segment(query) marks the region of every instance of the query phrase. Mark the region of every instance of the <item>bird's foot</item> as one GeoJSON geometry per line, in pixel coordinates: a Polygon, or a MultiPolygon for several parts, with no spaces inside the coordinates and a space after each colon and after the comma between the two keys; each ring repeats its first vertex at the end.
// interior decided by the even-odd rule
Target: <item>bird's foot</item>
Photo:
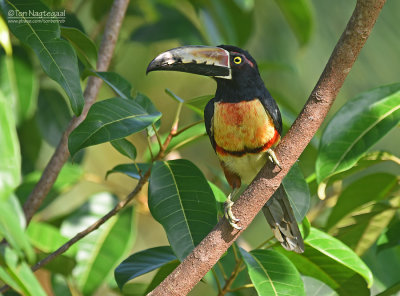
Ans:
{"type": "Polygon", "coordinates": [[[232,210],[232,206],[234,203],[231,199],[231,193],[228,197],[228,200],[225,202],[224,207],[224,215],[225,217],[228,221],[231,226],[236,229],[241,230],[242,228],[236,224],[241,220],[237,218],[236,218],[233,213],[232,210]]]}
{"type": "Polygon", "coordinates": [[[270,161],[276,165],[281,169],[283,168],[280,165],[279,161],[276,156],[273,150],[272,149],[268,149],[267,151],[269,159],[270,159],[270,161]]]}

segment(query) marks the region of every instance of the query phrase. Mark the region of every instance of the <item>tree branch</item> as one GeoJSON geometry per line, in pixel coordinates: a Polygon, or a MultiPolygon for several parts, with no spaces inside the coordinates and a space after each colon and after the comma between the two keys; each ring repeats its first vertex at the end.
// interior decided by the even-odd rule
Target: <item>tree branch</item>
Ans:
{"type": "MultiPolygon", "coordinates": [[[[60,171],[70,155],[68,149],[68,138],[71,132],[86,118],[88,111],[95,101],[103,80],[96,77],[89,77],[85,92],[84,90],[85,105],[80,116],[74,117],[70,122],[49,162],[46,167],[39,181],[29,196],[23,207],[27,224],[28,224],[40,206],[52,187],[57,178],[60,171]]],[[[130,0],[115,0],[110,11],[100,47],[97,63],[97,71],[105,71],[108,69],[126,10],[130,0]]]]}
{"type": "Polygon", "coordinates": [[[239,218],[242,230],[238,231],[232,228],[225,219],[221,219],[217,225],[167,278],[161,284],[148,294],[152,296],[159,295],[185,295],[195,286],[216,263],[229,247],[247,227],[278,187],[290,168],[294,164],[310,141],[324,120],[340,89],[346,77],[353,65],[361,49],[365,43],[386,0],[358,0],[354,11],[327,64],[321,76],[303,109],[291,128],[276,148],[275,152],[282,166],[282,170],[277,169],[269,161],[251,184],[234,204],[233,209],[235,216],[239,218]]]}

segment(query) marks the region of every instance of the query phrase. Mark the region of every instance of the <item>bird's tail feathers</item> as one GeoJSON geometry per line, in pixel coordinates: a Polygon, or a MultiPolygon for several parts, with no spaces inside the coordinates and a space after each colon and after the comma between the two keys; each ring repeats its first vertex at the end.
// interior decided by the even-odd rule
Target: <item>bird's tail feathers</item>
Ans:
{"type": "Polygon", "coordinates": [[[262,210],[276,238],[286,250],[293,251],[300,253],[304,253],[304,243],[290,203],[282,184],[281,185],[267,203],[264,206],[262,210]]]}

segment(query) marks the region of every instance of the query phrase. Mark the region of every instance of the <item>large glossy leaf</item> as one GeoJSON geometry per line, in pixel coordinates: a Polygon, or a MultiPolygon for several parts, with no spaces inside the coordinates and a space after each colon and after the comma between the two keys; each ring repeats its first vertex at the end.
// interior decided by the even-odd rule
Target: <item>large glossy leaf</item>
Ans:
{"type": "Polygon", "coordinates": [[[130,280],[163,266],[169,263],[178,260],[172,251],[171,247],[167,246],[157,247],[148,249],[134,254],[130,256],[126,259],[116,268],[114,273],[115,279],[120,289],[130,280]]]}
{"type": "Polygon", "coordinates": [[[33,49],[37,56],[45,72],[62,86],[70,100],[71,106],[75,114],[80,114],[83,108],[84,102],[80,81],[76,54],[71,45],[66,41],[60,38],[60,29],[57,22],[29,22],[25,19],[29,11],[50,11],[40,0],[34,0],[27,2],[23,0],[16,0],[11,2],[7,0],[1,0],[1,7],[3,12],[7,17],[9,27],[13,34],[25,44],[33,49]],[[18,19],[13,23],[12,19],[18,19]],[[17,20],[23,20],[20,24],[17,20]]]}
{"type": "MultiPolygon", "coordinates": [[[[97,288],[111,276],[113,270],[117,265],[129,249],[135,237],[133,212],[133,208],[128,208],[118,215],[111,218],[95,232],[80,241],[78,246],[77,261],[77,266],[74,271],[74,275],[77,277],[79,285],[85,295],[93,295],[97,288]]],[[[98,219],[109,211],[117,201],[116,198],[107,193],[102,193],[94,196],[62,225],[62,233],[69,235],[73,235],[81,229],[90,225],[93,221],[98,219]]]]}
{"type": "Polygon", "coordinates": [[[307,213],[309,209],[310,205],[310,194],[308,185],[304,178],[300,168],[296,162],[290,170],[284,179],[282,183],[286,193],[290,201],[295,217],[298,222],[301,222],[307,213]]]}
{"type": "Polygon", "coordinates": [[[331,232],[336,237],[353,249],[359,256],[363,255],[376,241],[395,215],[400,205],[400,197],[390,199],[389,203],[385,203],[381,202],[368,204],[363,206],[358,210],[340,221],[331,232]]]}
{"type": "Polygon", "coordinates": [[[364,262],[347,246],[338,240],[319,230],[312,227],[310,233],[305,242],[305,252],[301,254],[286,251],[281,248],[276,249],[282,252],[294,263],[301,274],[315,278],[323,282],[332,288],[340,295],[370,295],[368,287],[372,285],[372,281],[373,277],[371,272],[364,262]]]}
{"type": "Polygon", "coordinates": [[[400,83],[381,87],[362,94],[346,103],[333,117],[326,127],[321,138],[319,151],[316,163],[316,171],[318,184],[334,174],[344,171],[350,168],[381,138],[400,122],[400,83]]]}
{"type": "Polygon", "coordinates": [[[66,102],[62,95],[57,91],[53,89],[41,89],[39,93],[38,106],[38,110],[36,114],[36,118],[40,132],[41,132],[42,136],[51,146],[56,147],[58,144],[72,117],[70,111],[66,102]]]}
{"type": "Polygon", "coordinates": [[[25,262],[19,262],[17,254],[13,250],[6,246],[2,253],[3,253],[5,264],[4,270],[1,266],[0,268],[0,275],[2,280],[4,280],[19,292],[24,295],[29,296],[45,296],[46,294],[36,278],[28,264],[25,262]],[[9,274],[4,277],[6,271],[9,274]]]}
{"type": "Polygon", "coordinates": [[[312,4],[310,0],[299,0],[295,1],[279,0],[274,1],[277,3],[282,12],[290,26],[298,41],[302,46],[308,43],[310,39],[312,33],[313,25],[314,21],[313,16],[312,4]]]}
{"type": "Polygon", "coordinates": [[[71,155],[73,155],[82,148],[110,141],[120,139],[142,130],[156,121],[162,116],[160,112],[149,113],[141,106],[133,100],[128,100],[121,98],[112,98],[95,103],[90,109],[86,118],[70,135],[68,144],[71,155]]]}
{"type": "Polygon", "coordinates": [[[117,73],[113,72],[95,72],[93,71],[89,73],[102,79],[116,94],[122,98],[128,99],[131,98],[132,87],[130,83],[123,77],[117,73]]]}
{"type": "Polygon", "coordinates": [[[168,239],[175,253],[180,260],[184,259],[190,252],[209,232],[214,227],[217,222],[217,208],[213,193],[205,178],[199,169],[193,164],[187,160],[179,159],[170,161],[158,162],[153,166],[149,182],[149,207],[152,214],[155,219],[162,224],[167,234],[168,239]]]}
{"type": "Polygon", "coordinates": [[[75,50],[79,59],[87,66],[94,69],[96,67],[97,59],[97,50],[95,45],[91,39],[85,34],[77,28],[67,27],[61,27],[61,35],[71,43],[75,50]]]}
{"type": "Polygon", "coordinates": [[[14,116],[10,104],[0,91],[0,201],[8,198],[14,188],[19,184],[20,180],[21,160],[19,144],[16,129],[14,116]]]}
{"type": "Polygon", "coordinates": [[[335,206],[332,210],[327,221],[326,226],[327,229],[331,229],[337,222],[364,204],[374,201],[378,201],[384,199],[396,186],[398,181],[395,175],[384,173],[377,173],[375,174],[368,175],[352,183],[347,187],[343,191],[340,195],[335,206]]]}
{"type": "Polygon", "coordinates": [[[274,250],[262,250],[260,249],[254,250],[249,253],[242,249],[240,251],[248,269],[249,276],[255,288],[260,296],[281,295],[305,295],[304,290],[303,282],[295,266],[285,256],[274,250]]]}

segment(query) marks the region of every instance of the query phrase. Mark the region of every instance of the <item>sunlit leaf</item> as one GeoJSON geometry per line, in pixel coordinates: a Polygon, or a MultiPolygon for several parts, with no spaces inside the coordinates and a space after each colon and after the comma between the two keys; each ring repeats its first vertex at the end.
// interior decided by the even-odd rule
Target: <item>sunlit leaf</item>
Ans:
{"type": "MultiPolygon", "coordinates": [[[[5,249],[3,252],[5,263],[7,267],[7,271],[10,276],[13,280],[13,283],[9,283],[14,286],[14,282],[18,284],[17,291],[21,292],[23,295],[32,296],[46,296],[46,294],[36,278],[28,264],[25,262],[18,262],[18,256],[10,247],[5,247],[5,249]]],[[[0,272],[0,276],[1,274],[4,272],[0,272]]]]}
{"type": "Polygon", "coordinates": [[[8,198],[14,188],[20,183],[21,161],[19,143],[16,131],[15,121],[13,112],[9,103],[0,91],[0,201],[8,198]]]}
{"type": "Polygon", "coordinates": [[[302,46],[308,43],[312,34],[314,19],[313,15],[312,4],[310,0],[299,0],[295,1],[285,0],[275,0],[281,10],[301,46],[302,46]]]}
{"type": "Polygon", "coordinates": [[[398,181],[395,175],[384,173],[377,173],[375,174],[371,174],[357,180],[344,189],[341,194],[340,194],[335,206],[332,210],[329,216],[325,228],[330,229],[341,219],[364,204],[373,201],[378,201],[384,199],[395,187],[398,181]]]}
{"type": "Polygon", "coordinates": [[[338,296],[338,294],[330,287],[321,281],[311,277],[306,276],[302,276],[302,279],[304,284],[305,294],[308,296],[338,296]]]}
{"type": "MultiPolygon", "coordinates": [[[[48,253],[54,252],[56,250],[62,245],[68,241],[69,239],[60,234],[59,229],[52,225],[42,222],[31,221],[26,231],[27,234],[33,246],[43,252],[48,253]]],[[[76,245],[72,245],[72,247],[67,250],[63,255],[73,256],[77,253],[77,249],[76,245]]]]}
{"type": "Polygon", "coordinates": [[[383,86],[362,94],[355,98],[349,101],[335,114],[326,127],[321,138],[320,146],[316,164],[316,171],[318,184],[334,174],[344,171],[354,166],[361,157],[381,138],[400,122],[400,84],[392,84],[394,85],[383,86]]]}
{"type": "Polygon", "coordinates": [[[76,28],[70,27],[61,27],[61,34],[63,38],[67,39],[74,48],[76,52],[78,57],[83,63],[89,67],[94,69],[96,67],[97,59],[97,50],[95,45],[91,39],[85,34],[81,31],[76,28]]]}
{"type": "Polygon", "coordinates": [[[68,144],[71,155],[73,155],[78,151],[83,148],[113,140],[120,139],[142,130],[156,121],[161,117],[161,113],[157,112],[149,114],[145,109],[133,100],[128,100],[121,98],[112,98],[95,103],[90,109],[86,118],[70,135],[68,144]]]}
{"type": "Polygon", "coordinates": [[[15,196],[11,195],[8,199],[0,200],[0,236],[5,238],[8,243],[18,255],[18,256],[22,258],[26,257],[30,263],[34,261],[35,255],[32,247],[29,242],[28,236],[24,233],[25,221],[25,217],[21,208],[20,204],[15,196]]]}
{"type": "Polygon", "coordinates": [[[283,255],[273,250],[264,250],[260,249],[254,250],[249,253],[242,249],[240,249],[241,254],[246,264],[250,278],[259,296],[282,295],[305,295],[303,283],[299,273],[294,265],[283,255]]]}
{"type": "Polygon", "coordinates": [[[26,17],[30,11],[50,11],[40,0],[34,0],[27,2],[23,0],[16,0],[12,2],[6,0],[1,2],[1,7],[8,20],[13,17],[15,17],[23,22],[8,22],[11,32],[22,42],[33,49],[37,56],[45,72],[62,86],[69,98],[73,110],[76,115],[80,114],[83,108],[84,102],[80,81],[76,54],[71,45],[66,41],[60,38],[60,28],[58,22],[27,22],[26,17]],[[14,11],[9,15],[8,11],[14,11]]]}
{"type": "MultiPolygon", "coordinates": [[[[110,219],[95,232],[78,242],[77,265],[74,271],[80,287],[85,294],[92,295],[100,285],[110,277],[112,272],[131,246],[135,235],[133,213],[133,209],[129,208],[110,219]]],[[[61,233],[66,236],[71,237],[87,227],[111,210],[117,202],[117,199],[109,193],[101,193],[95,195],[77,211],[62,223],[61,233]]]]}
{"type": "Polygon", "coordinates": [[[338,223],[330,232],[332,234],[350,247],[360,256],[374,244],[382,232],[390,222],[396,213],[397,210],[400,206],[400,197],[398,197],[390,200],[388,204],[382,202],[367,204],[363,206],[340,221],[338,223]]]}
{"type": "Polygon", "coordinates": [[[217,222],[217,211],[216,204],[213,193],[205,178],[199,169],[193,164],[187,160],[181,159],[177,160],[158,162],[153,167],[149,181],[149,207],[153,216],[164,228],[171,246],[180,261],[187,256],[190,252],[209,232],[214,227],[217,222]]]}
{"type": "Polygon", "coordinates": [[[332,288],[340,295],[371,295],[368,287],[372,285],[373,276],[370,270],[367,266],[350,248],[340,241],[317,229],[311,228],[310,234],[305,240],[305,252],[301,254],[286,251],[280,247],[276,249],[285,254],[295,265],[301,274],[315,278],[323,282],[332,288]]]}
{"type": "Polygon", "coordinates": [[[163,266],[169,263],[178,260],[172,251],[171,247],[167,246],[159,247],[152,248],[133,254],[123,261],[120,264],[115,270],[114,273],[115,279],[120,289],[130,280],[163,266]]]}

